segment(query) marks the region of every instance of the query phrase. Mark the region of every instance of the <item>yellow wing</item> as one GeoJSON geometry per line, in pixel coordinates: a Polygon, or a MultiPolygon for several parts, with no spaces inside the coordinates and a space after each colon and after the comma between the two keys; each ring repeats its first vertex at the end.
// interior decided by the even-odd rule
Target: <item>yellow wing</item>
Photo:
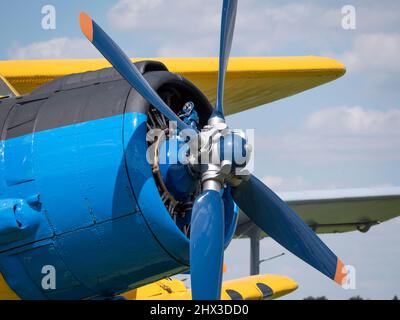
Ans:
{"type": "MultiPolygon", "coordinates": [[[[287,97],[337,79],[345,73],[345,66],[337,61],[329,58],[308,56],[310,57],[241,57],[231,58],[229,62],[224,98],[226,114],[232,114],[287,97]]],[[[23,94],[28,93],[37,87],[55,78],[69,74],[96,70],[110,66],[106,60],[100,59],[92,59],[90,60],[26,60],[0,61],[0,74],[4,76],[19,93],[23,94]]],[[[218,67],[218,58],[145,58],[131,61],[154,60],[164,63],[170,71],[180,74],[194,83],[209,99],[214,104],[216,94],[218,67]]]]}
{"type": "MultiPolygon", "coordinates": [[[[298,288],[297,282],[285,276],[267,274],[269,275],[256,275],[228,281],[224,281],[222,285],[221,300],[273,300],[288,294],[292,292],[298,288]]],[[[185,287],[182,281],[176,279],[166,278],[127,292],[122,295],[125,298],[131,300],[191,300],[191,290],[185,287]]]]}

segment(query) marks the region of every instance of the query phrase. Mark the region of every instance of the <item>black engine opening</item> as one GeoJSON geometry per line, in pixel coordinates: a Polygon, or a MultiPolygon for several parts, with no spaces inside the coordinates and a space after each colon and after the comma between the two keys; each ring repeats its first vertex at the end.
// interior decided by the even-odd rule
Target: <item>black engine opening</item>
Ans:
{"type": "MultiPolygon", "coordinates": [[[[178,115],[182,114],[182,111],[186,103],[192,103],[199,119],[197,129],[201,129],[207,123],[212,111],[212,107],[202,92],[190,82],[180,77],[178,81],[168,81],[164,83],[158,88],[157,92],[166,104],[178,115]]],[[[182,232],[189,237],[190,229],[190,217],[194,200],[201,191],[200,178],[196,177],[198,182],[194,190],[188,193],[188,197],[184,200],[176,200],[168,188],[163,180],[157,163],[153,162],[153,175],[162,200],[171,217],[182,232]]],[[[148,123],[147,121],[148,132],[154,129],[162,129],[165,133],[165,137],[168,137],[169,131],[169,120],[151,105],[148,111],[148,123]]],[[[148,141],[149,147],[153,146],[157,151],[160,141],[154,141],[148,141]]],[[[194,176],[198,173],[190,172],[194,176]]]]}

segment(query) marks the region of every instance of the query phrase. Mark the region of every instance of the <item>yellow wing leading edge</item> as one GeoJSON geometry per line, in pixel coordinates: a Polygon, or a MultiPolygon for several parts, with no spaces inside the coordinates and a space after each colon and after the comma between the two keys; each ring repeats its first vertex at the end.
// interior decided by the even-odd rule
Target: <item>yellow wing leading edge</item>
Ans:
{"type": "MultiPolygon", "coordinates": [[[[308,56],[306,57],[236,57],[230,59],[228,68],[224,100],[226,108],[226,114],[232,114],[252,108],[296,94],[339,78],[346,72],[343,64],[333,59],[322,57],[308,56]]],[[[105,59],[90,59],[88,60],[20,60],[0,61],[0,72],[17,91],[22,94],[28,93],[47,82],[59,77],[70,74],[97,70],[102,68],[111,67],[105,59]]],[[[132,61],[151,60],[159,61],[165,64],[171,72],[180,74],[191,81],[207,96],[211,103],[215,103],[218,69],[218,58],[146,58],[144,59],[132,59],[132,61]]]]}

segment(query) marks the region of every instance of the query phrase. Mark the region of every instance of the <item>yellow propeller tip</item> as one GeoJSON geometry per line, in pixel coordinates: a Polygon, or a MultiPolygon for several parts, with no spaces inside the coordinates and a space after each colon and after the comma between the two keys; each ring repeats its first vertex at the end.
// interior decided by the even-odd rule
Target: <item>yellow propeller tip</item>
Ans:
{"type": "Polygon", "coordinates": [[[92,20],[89,15],[88,16],[85,12],[81,12],[79,16],[80,27],[85,36],[89,39],[88,40],[92,42],[93,40],[93,25],[92,20]]]}

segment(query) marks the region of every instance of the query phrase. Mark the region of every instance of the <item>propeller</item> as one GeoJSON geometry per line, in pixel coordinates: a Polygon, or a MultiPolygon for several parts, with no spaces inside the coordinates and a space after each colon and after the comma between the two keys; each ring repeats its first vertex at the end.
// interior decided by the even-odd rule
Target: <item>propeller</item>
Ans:
{"type": "Polygon", "coordinates": [[[223,100],[225,77],[230,53],[231,49],[236,17],[237,7],[237,0],[232,1],[224,1],[223,4],[221,24],[220,48],[219,59],[219,72],[218,79],[217,98],[214,116],[219,116],[224,118],[223,104],[223,100]]]}
{"type": "MultiPolygon", "coordinates": [[[[218,84],[216,106],[204,130],[199,133],[201,140],[210,142],[208,153],[217,150],[219,161],[201,166],[202,192],[195,200],[192,211],[190,234],[190,264],[192,291],[192,299],[205,300],[220,299],[222,277],[224,246],[224,204],[221,196],[226,185],[236,203],[245,214],[266,233],[288,250],[341,285],[345,277],[342,262],[320,239],[284,201],[254,176],[236,172],[243,168],[233,160],[233,155],[240,147],[248,162],[252,148],[242,134],[230,130],[226,124],[223,107],[223,98],[225,78],[231,48],[237,9],[237,0],[224,0],[222,8],[218,84]],[[228,152],[221,152],[219,140],[232,141],[228,152]]],[[[147,82],[131,61],[104,31],[86,13],[80,13],[80,23],[83,33],[124,78],[151,104],[171,121],[176,121],[180,130],[189,128],[163,101],[147,82]]]]}
{"type": "Polygon", "coordinates": [[[169,108],[148,83],[136,67],[116,43],[104,32],[100,26],[85,13],[81,11],[79,18],[80,26],[82,31],[87,38],[121,75],[121,76],[153,106],[170,120],[176,122],[179,129],[187,129],[191,128],[184,122],[169,108]]]}
{"type": "Polygon", "coordinates": [[[242,182],[238,187],[234,188],[232,194],[235,201],[239,207],[255,224],[272,238],[288,250],[301,259],[339,284],[341,284],[345,275],[342,271],[344,265],[338,257],[329,249],[303,220],[282,200],[271,190],[255,177],[251,176],[249,180],[242,182]]]}
{"type": "Polygon", "coordinates": [[[219,192],[214,190],[206,190],[197,197],[192,210],[190,244],[190,254],[192,298],[198,300],[216,300],[220,298],[222,277],[224,242],[224,205],[219,192]]]}

